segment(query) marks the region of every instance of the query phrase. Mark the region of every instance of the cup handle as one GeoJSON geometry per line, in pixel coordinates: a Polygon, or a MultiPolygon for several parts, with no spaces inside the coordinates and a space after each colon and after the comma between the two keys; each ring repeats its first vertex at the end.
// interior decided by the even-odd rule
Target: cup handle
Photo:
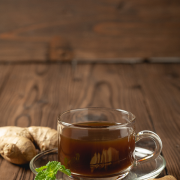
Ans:
{"type": "Polygon", "coordinates": [[[140,131],[136,136],[136,142],[137,142],[142,139],[145,138],[149,138],[153,140],[155,144],[155,149],[153,153],[144,157],[140,159],[138,159],[137,158],[136,163],[143,163],[149,161],[150,161],[157,158],[161,152],[162,148],[162,142],[160,138],[157,134],[153,132],[148,130],[143,130],[145,131],[140,131]]]}

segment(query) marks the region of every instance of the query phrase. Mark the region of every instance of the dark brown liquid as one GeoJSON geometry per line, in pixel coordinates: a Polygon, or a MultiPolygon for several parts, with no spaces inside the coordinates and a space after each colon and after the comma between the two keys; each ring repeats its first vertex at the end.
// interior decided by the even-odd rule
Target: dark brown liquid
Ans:
{"type": "Polygon", "coordinates": [[[70,169],[73,174],[84,176],[98,177],[105,176],[110,176],[113,174],[117,174],[121,171],[125,170],[133,164],[134,159],[133,154],[135,147],[135,141],[134,132],[128,128],[116,129],[104,128],[115,125],[115,123],[104,123],[106,122],[91,123],[87,122],[89,123],[73,124],[77,127],[83,127],[82,129],[72,128],[64,128],[61,134],[61,140],[59,144],[59,154],[58,159],[65,167],[70,169]],[[91,129],[88,128],[91,127],[91,129]]]}

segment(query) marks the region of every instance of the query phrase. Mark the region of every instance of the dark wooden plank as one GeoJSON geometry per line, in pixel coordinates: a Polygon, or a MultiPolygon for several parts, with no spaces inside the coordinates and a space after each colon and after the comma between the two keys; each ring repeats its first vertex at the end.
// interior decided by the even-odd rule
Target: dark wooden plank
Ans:
{"type": "Polygon", "coordinates": [[[0,65],[0,95],[3,90],[8,80],[10,75],[13,68],[13,66],[5,64],[1,64],[3,65],[0,65]]]}
{"type": "MultiPolygon", "coordinates": [[[[58,114],[66,110],[67,106],[67,94],[66,94],[68,86],[65,84],[69,81],[71,69],[71,64],[53,64],[55,65],[42,64],[38,65],[30,64],[28,65],[14,65],[10,75],[9,76],[1,94],[0,95],[0,113],[0,126],[13,125],[24,127],[34,125],[47,126],[56,129],[57,122],[57,118],[58,114]]],[[[19,166],[13,165],[0,157],[0,171],[2,172],[0,178],[4,180],[9,179],[20,179],[18,180],[26,179],[33,180],[34,176],[30,170],[28,166],[19,166]]],[[[5,70],[10,68],[3,66],[5,70]]]]}
{"type": "Polygon", "coordinates": [[[6,180],[10,179],[11,180],[16,179],[17,175],[21,169],[19,166],[15,165],[14,165],[3,159],[0,165],[0,169],[1,173],[0,180],[6,180]]]}
{"type": "MultiPolygon", "coordinates": [[[[0,65],[0,97],[2,97],[4,92],[5,92],[5,88],[11,74],[13,69],[13,66],[9,65],[0,65]]],[[[4,112],[6,109],[7,108],[5,104],[4,103],[0,103],[0,126],[5,123],[2,123],[3,121],[6,122],[6,119],[3,120],[4,112]]],[[[6,96],[2,102],[6,102],[7,98],[6,100],[6,96]]]]}
{"type": "Polygon", "coordinates": [[[39,0],[38,2],[34,0],[30,1],[17,0],[17,1],[0,1],[0,10],[1,14],[0,19],[0,61],[44,61],[56,57],[56,60],[62,59],[55,56],[47,55],[51,40],[56,36],[63,38],[68,42],[74,53],[74,58],[82,60],[99,60],[97,61],[112,60],[135,61],[151,57],[180,57],[180,4],[178,0],[169,1],[167,0],[131,0],[127,1],[121,0],[91,1],[75,0],[58,1],[54,0],[50,1],[39,0]]]}
{"type": "Polygon", "coordinates": [[[0,61],[5,62],[14,62],[18,61],[19,62],[23,62],[29,60],[32,62],[35,61],[39,61],[43,62],[48,60],[47,54],[48,48],[48,43],[44,42],[31,42],[27,41],[23,42],[15,40],[0,40],[0,61]]]}
{"type": "Polygon", "coordinates": [[[0,98],[1,104],[0,108],[5,110],[1,117],[1,125],[11,125],[24,126],[37,125],[48,126],[56,128],[56,121],[57,115],[63,111],[67,109],[67,97],[66,92],[67,88],[68,76],[70,77],[70,70],[71,64],[63,65],[52,65],[44,64],[38,65],[31,64],[27,65],[14,65],[14,68],[1,94],[0,98]],[[63,101],[64,106],[59,106],[63,101]],[[64,99],[60,99],[64,97],[64,99]]]}
{"type": "Polygon", "coordinates": [[[180,132],[179,134],[180,127],[180,123],[179,118],[180,114],[179,110],[180,104],[180,68],[179,64],[175,65],[154,65],[148,64],[150,65],[140,65],[136,67],[136,69],[138,76],[139,82],[142,86],[144,94],[146,104],[150,114],[154,127],[156,131],[160,136],[163,142],[163,154],[167,162],[167,168],[168,174],[174,175],[178,179],[180,179],[179,166],[180,168],[180,155],[179,151],[180,139],[180,132]]]}

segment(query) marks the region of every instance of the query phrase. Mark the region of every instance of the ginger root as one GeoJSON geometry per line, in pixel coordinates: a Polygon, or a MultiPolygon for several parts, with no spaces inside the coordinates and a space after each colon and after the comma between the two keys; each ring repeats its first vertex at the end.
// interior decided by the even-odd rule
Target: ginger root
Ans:
{"type": "Polygon", "coordinates": [[[35,145],[42,151],[54,148],[58,146],[58,140],[57,142],[58,137],[57,135],[57,131],[48,127],[40,127],[32,126],[28,128],[27,128],[29,133],[30,133],[33,138],[35,145]]]}
{"type": "Polygon", "coordinates": [[[28,139],[24,137],[20,136],[8,136],[4,137],[1,137],[0,140],[0,153],[4,158],[12,163],[19,164],[23,164],[27,163],[36,155],[36,151],[35,147],[32,142],[28,139]]]}
{"type": "Polygon", "coordinates": [[[6,127],[1,127],[0,130],[0,152],[1,156],[12,163],[17,164],[23,164],[27,163],[37,154],[36,147],[42,151],[54,148],[57,148],[58,144],[58,140],[57,131],[48,127],[35,126],[27,127],[29,128],[24,128],[13,126],[8,126],[6,127]]]}
{"type": "Polygon", "coordinates": [[[168,176],[165,176],[161,178],[155,179],[150,179],[153,180],[178,180],[176,178],[171,175],[166,175],[168,176]]]}

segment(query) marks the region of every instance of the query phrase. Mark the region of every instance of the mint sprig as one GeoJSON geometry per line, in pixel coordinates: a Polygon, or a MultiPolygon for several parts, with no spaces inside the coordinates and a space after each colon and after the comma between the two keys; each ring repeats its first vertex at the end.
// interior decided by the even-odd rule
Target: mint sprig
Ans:
{"type": "Polygon", "coordinates": [[[39,168],[34,169],[38,172],[38,173],[35,178],[35,180],[54,180],[56,179],[56,175],[58,171],[60,171],[69,176],[71,175],[71,171],[68,169],[66,169],[64,165],[61,165],[61,163],[56,161],[50,161],[52,162],[48,162],[46,165],[39,168]]]}

